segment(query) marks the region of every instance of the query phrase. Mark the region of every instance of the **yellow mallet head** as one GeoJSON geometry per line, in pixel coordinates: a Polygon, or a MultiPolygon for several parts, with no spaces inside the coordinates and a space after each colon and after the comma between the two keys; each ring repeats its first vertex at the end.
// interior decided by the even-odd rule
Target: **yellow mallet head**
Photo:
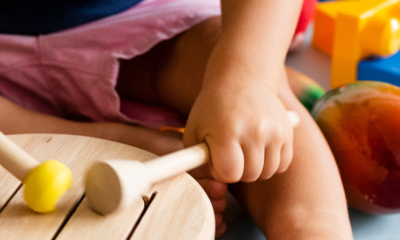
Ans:
{"type": "Polygon", "coordinates": [[[72,174],[68,167],[60,162],[53,160],[48,160],[30,171],[25,177],[23,182],[25,183],[24,196],[28,206],[33,210],[40,213],[46,213],[54,210],[57,203],[64,193],[71,187],[72,181],[72,174]]]}

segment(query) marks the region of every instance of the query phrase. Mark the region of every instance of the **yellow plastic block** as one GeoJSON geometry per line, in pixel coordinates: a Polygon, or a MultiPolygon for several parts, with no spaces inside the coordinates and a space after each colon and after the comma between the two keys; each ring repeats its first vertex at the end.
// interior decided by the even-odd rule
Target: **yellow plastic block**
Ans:
{"type": "Polygon", "coordinates": [[[332,57],[331,76],[331,88],[357,81],[357,70],[358,62],[364,58],[372,55],[387,56],[396,53],[400,47],[400,0],[347,0],[345,1],[325,2],[318,5],[315,19],[313,45],[318,49],[332,57]]]}
{"type": "Polygon", "coordinates": [[[338,11],[342,8],[343,2],[324,2],[318,4],[314,17],[314,24],[313,41],[312,39],[313,46],[326,54],[330,56],[332,52],[334,35],[335,23],[338,11]]]}

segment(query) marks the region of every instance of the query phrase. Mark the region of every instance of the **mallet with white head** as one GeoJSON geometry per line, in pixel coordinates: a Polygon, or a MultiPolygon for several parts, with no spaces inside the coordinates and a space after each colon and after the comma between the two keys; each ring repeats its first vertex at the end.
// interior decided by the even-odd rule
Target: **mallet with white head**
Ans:
{"type": "MultiPolygon", "coordinates": [[[[210,155],[208,147],[205,143],[202,143],[146,162],[126,160],[112,160],[100,161],[92,165],[86,174],[85,185],[85,194],[93,210],[100,214],[105,215],[130,204],[147,193],[152,185],[184,172],[189,171],[202,165],[209,161],[210,155]]],[[[299,122],[299,116],[294,112],[288,111],[288,115],[293,127],[297,126],[299,122]]]]}
{"type": "Polygon", "coordinates": [[[72,181],[72,173],[65,165],[60,162],[53,160],[48,160],[42,163],[40,163],[22,149],[1,132],[0,133],[0,164],[7,170],[25,184],[24,193],[24,197],[27,204],[33,211],[44,213],[54,211],[56,204],[63,194],[70,188],[72,181]]]}

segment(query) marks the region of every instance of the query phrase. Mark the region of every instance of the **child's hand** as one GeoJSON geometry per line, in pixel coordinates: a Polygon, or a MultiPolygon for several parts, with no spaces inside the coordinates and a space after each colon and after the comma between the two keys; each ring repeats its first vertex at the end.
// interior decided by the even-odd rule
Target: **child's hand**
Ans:
{"type": "Polygon", "coordinates": [[[273,90],[259,81],[247,81],[243,78],[243,81],[230,81],[228,85],[221,81],[204,86],[195,103],[189,116],[184,136],[184,146],[190,146],[200,142],[206,142],[210,148],[211,158],[211,173],[215,179],[224,182],[231,183],[239,181],[250,182],[259,179],[269,179],[273,174],[284,172],[288,167],[292,159],[293,153],[292,147],[293,143],[293,129],[283,105],[273,90]]]}

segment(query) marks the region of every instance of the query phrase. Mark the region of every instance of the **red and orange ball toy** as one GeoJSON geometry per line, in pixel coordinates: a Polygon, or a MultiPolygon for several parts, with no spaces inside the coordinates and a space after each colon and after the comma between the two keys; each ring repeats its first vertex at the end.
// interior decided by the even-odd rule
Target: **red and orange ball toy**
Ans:
{"type": "Polygon", "coordinates": [[[400,88],[386,83],[367,81],[362,81],[332,90],[319,99],[312,110],[312,114],[326,138],[334,154],[340,171],[349,205],[362,211],[370,213],[393,213],[400,212],[400,88]]]}

